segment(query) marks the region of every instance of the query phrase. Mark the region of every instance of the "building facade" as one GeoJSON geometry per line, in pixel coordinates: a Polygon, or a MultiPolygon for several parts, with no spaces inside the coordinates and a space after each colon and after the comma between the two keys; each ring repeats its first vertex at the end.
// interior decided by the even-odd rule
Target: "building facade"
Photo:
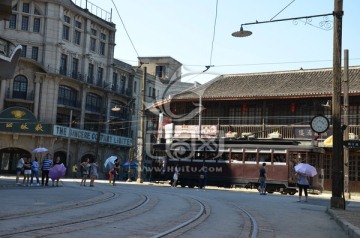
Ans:
{"type": "MultiPolygon", "coordinates": [[[[22,154],[31,154],[34,148],[45,147],[51,155],[61,157],[62,161],[68,168],[86,157],[96,160],[101,164],[108,156],[115,155],[124,161],[133,142],[130,132],[123,128],[129,128],[131,123],[131,113],[126,109],[116,112],[110,110],[117,105],[125,105],[132,100],[135,72],[132,66],[114,59],[115,35],[116,30],[115,26],[108,17],[104,19],[76,5],[71,1],[67,0],[63,1],[56,0],[50,1],[21,1],[12,1],[12,13],[8,21],[0,21],[0,30],[2,37],[22,46],[22,52],[15,71],[14,77],[1,80],[1,105],[2,122],[0,136],[0,153],[1,165],[0,172],[6,174],[15,172],[16,162],[22,154]]],[[[41,159],[44,154],[33,154],[41,159]]]]}
{"type": "MultiPolygon", "coordinates": [[[[207,138],[215,137],[219,138],[228,137],[234,138],[248,136],[265,139],[269,139],[276,134],[277,138],[293,139],[316,144],[324,149],[326,153],[323,160],[313,162],[324,171],[324,186],[325,190],[331,190],[332,166],[332,144],[326,142],[331,141],[332,126],[325,132],[318,135],[311,130],[310,122],[314,116],[321,114],[326,116],[332,125],[331,101],[332,95],[332,69],[306,70],[228,75],[220,76],[203,85],[197,85],[190,89],[175,96],[170,100],[165,100],[156,105],[168,119],[171,135],[163,134],[164,138],[207,138]]],[[[344,151],[348,150],[348,161],[344,163],[345,179],[348,178],[348,187],[350,192],[360,192],[360,143],[359,139],[360,129],[360,67],[349,67],[348,84],[349,92],[342,91],[342,95],[348,97],[348,105],[343,104],[342,117],[344,140],[350,140],[358,145],[350,148],[344,146],[344,151]]],[[[343,75],[343,90],[346,82],[343,75]]]]}

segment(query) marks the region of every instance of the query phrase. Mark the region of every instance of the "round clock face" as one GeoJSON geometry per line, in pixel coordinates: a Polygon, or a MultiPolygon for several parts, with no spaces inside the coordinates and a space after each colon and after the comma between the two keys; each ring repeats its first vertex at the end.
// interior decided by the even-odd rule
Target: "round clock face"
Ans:
{"type": "Polygon", "coordinates": [[[329,121],[326,117],[322,115],[318,115],[318,116],[313,117],[310,123],[311,128],[314,132],[321,133],[322,133],[328,130],[329,126],[329,121]]]}

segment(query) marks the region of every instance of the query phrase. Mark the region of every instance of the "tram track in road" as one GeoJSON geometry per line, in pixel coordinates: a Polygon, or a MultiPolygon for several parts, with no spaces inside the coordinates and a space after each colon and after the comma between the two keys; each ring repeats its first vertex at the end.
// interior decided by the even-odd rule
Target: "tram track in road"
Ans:
{"type": "MultiPolygon", "coordinates": [[[[149,197],[139,194],[137,195],[141,198],[135,202],[132,206],[118,211],[106,212],[100,214],[98,213],[91,216],[87,215],[86,217],[82,216],[68,220],[63,220],[59,222],[53,223],[40,224],[36,225],[20,227],[16,229],[5,231],[0,232],[0,237],[4,238],[11,237],[17,237],[20,235],[26,234],[27,237],[45,237],[58,234],[70,233],[73,231],[81,229],[85,229],[106,223],[114,222],[114,219],[118,220],[125,217],[137,215],[135,211],[145,207],[149,202],[149,197]]],[[[39,219],[38,214],[34,213],[30,216],[39,219]]],[[[72,207],[75,209],[81,209],[81,207],[72,207]]],[[[47,215],[45,212],[39,215],[47,215]]],[[[154,205],[153,203],[150,207],[154,205]]],[[[116,193],[113,194],[117,195],[116,193]]]]}
{"type": "Polygon", "coordinates": [[[87,207],[113,200],[119,197],[119,194],[117,194],[113,192],[104,192],[103,194],[90,199],[84,200],[80,202],[73,202],[60,204],[51,206],[52,207],[37,208],[36,210],[32,209],[28,210],[23,210],[20,212],[3,214],[0,218],[0,222],[2,220],[7,220],[16,219],[24,217],[39,215],[43,214],[56,212],[59,211],[69,210],[77,208],[87,207]]]}

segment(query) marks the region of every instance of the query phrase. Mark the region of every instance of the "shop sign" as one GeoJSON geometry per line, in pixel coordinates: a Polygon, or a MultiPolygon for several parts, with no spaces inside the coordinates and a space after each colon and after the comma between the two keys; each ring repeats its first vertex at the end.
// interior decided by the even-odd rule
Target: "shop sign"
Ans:
{"type": "Polygon", "coordinates": [[[36,134],[42,135],[47,134],[51,134],[52,124],[42,123],[38,122],[32,112],[24,108],[18,107],[12,107],[6,109],[0,113],[0,131],[5,132],[17,133],[36,134]]]}

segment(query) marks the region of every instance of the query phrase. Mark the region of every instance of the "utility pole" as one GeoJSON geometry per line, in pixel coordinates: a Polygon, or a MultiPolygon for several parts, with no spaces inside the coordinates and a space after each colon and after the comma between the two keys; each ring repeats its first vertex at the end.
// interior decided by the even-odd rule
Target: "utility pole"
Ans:
{"type": "MultiPolygon", "coordinates": [[[[349,53],[348,49],[345,49],[344,52],[344,92],[343,96],[344,100],[343,102],[344,116],[344,125],[346,125],[347,126],[343,133],[344,133],[343,139],[346,141],[349,140],[349,115],[348,117],[349,111],[349,80],[348,82],[349,76],[349,57],[348,53],[349,53]]],[[[350,196],[349,185],[349,150],[347,146],[344,146],[344,177],[344,195],[346,200],[346,198],[350,199],[351,195],[350,196]]]]}
{"type": "Polygon", "coordinates": [[[143,70],[142,85],[141,94],[142,98],[141,102],[141,106],[140,117],[141,115],[140,122],[140,131],[138,137],[138,175],[137,182],[139,183],[143,183],[142,168],[143,168],[144,156],[145,136],[145,124],[144,126],[145,120],[145,91],[146,81],[147,67],[144,67],[143,70]]]}
{"type": "Polygon", "coordinates": [[[332,107],[333,133],[333,140],[332,163],[332,187],[331,208],[345,209],[345,202],[343,196],[344,181],[343,166],[343,134],[341,126],[341,65],[342,31],[343,4],[343,0],[334,0],[334,22],[333,45],[333,84],[332,107]]]}

